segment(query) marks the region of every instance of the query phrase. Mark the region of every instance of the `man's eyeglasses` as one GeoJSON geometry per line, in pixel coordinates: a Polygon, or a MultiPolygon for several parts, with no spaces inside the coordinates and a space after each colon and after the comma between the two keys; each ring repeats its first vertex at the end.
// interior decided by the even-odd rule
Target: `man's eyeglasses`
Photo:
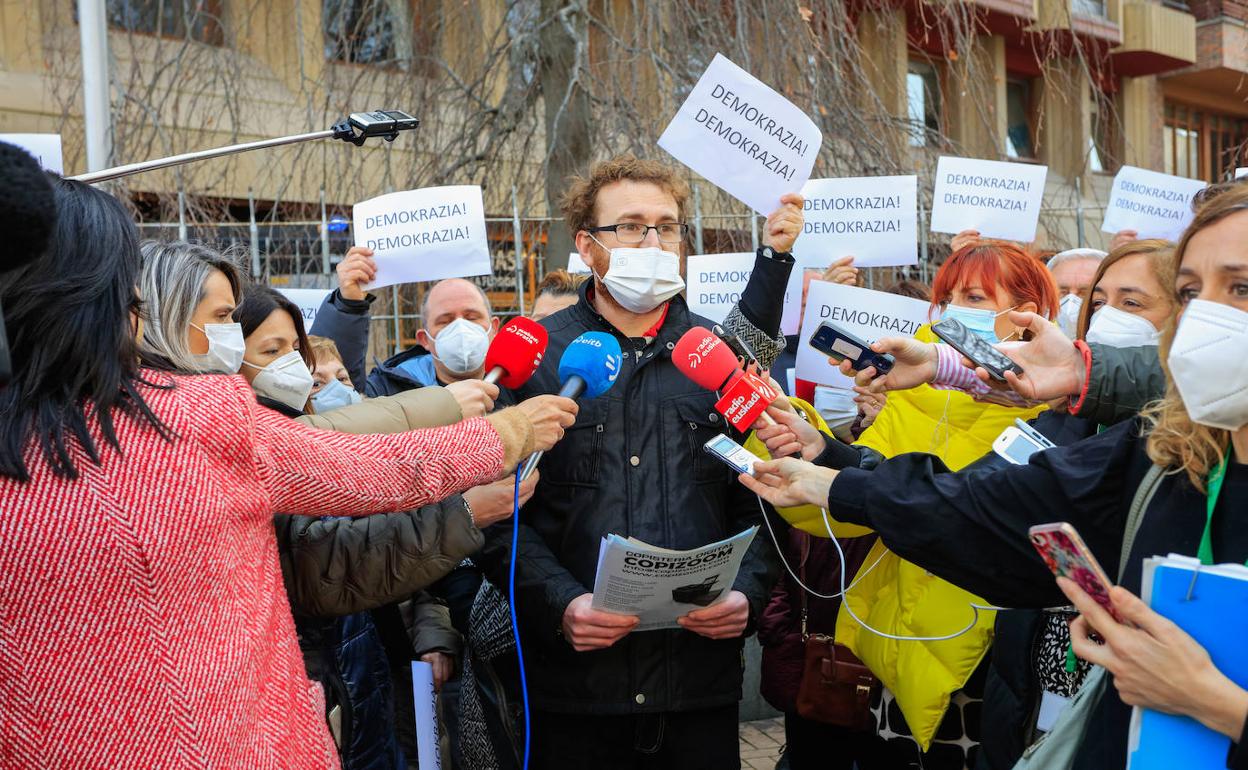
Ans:
{"type": "Polygon", "coordinates": [[[678,243],[688,234],[689,226],[684,223],[663,223],[654,226],[650,226],[639,223],[619,223],[614,225],[585,228],[588,233],[613,232],[621,243],[628,244],[639,244],[645,240],[650,230],[654,230],[660,242],[672,244],[678,243]]]}

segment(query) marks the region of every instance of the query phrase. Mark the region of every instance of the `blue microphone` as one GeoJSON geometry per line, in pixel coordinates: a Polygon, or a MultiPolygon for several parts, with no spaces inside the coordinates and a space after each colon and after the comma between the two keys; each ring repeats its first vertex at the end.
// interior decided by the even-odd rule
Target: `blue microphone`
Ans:
{"type": "MultiPolygon", "coordinates": [[[[573,340],[564,351],[558,365],[558,373],[561,384],[559,396],[574,399],[582,397],[593,399],[610,389],[618,378],[622,365],[622,354],[618,341],[610,334],[602,332],[585,332],[573,340]]],[[[539,450],[526,460],[520,472],[520,480],[527,479],[539,462],[543,453],[539,450]]]]}

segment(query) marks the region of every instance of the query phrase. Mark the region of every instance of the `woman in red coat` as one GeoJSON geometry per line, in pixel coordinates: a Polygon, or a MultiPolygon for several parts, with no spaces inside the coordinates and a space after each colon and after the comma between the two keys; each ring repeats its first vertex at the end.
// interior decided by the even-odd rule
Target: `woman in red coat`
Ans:
{"type": "Polygon", "coordinates": [[[499,476],[532,450],[551,447],[575,417],[575,403],[549,396],[451,427],[384,436],[359,436],[317,431],[257,406],[252,389],[238,376],[174,377],[138,368],[135,336],[141,334],[137,232],[117,199],[77,182],[54,180],[58,219],[43,257],[20,269],[0,275],[0,292],[16,375],[0,392],[0,704],[0,764],[7,768],[180,767],[204,768],[337,767],[336,753],[322,717],[322,693],[305,675],[280,572],[272,522],[274,510],[319,515],[357,515],[416,507],[499,476]]]}

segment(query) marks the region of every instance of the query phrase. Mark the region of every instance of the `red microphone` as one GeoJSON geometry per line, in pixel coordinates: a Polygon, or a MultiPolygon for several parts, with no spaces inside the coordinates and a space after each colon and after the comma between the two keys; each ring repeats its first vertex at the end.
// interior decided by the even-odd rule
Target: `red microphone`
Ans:
{"type": "Polygon", "coordinates": [[[487,350],[484,365],[486,373],[484,381],[492,384],[497,383],[507,388],[516,388],[528,381],[538,368],[548,344],[548,332],[543,326],[528,318],[520,316],[513,319],[501,328],[487,350]]]}
{"type": "Polygon", "coordinates": [[[740,368],[736,354],[718,336],[703,327],[692,327],[677,343],[672,353],[672,360],[676,367],[692,381],[702,387],[722,394],[715,407],[735,429],[744,433],[761,417],[767,422],[772,422],[765,414],[767,407],[779,395],[768,382],[740,368]]]}

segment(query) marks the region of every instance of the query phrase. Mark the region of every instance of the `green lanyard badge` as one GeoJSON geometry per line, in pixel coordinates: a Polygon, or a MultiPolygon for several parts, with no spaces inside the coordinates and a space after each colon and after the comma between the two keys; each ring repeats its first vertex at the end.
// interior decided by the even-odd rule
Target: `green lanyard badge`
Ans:
{"type": "Polygon", "coordinates": [[[1214,563],[1214,559],[1212,543],[1212,521],[1218,498],[1228,466],[1231,452],[1229,446],[1221,462],[1210,474],[1207,480],[1207,519],[1202,535],[1197,555],[1201,563],[1205,565],[1210,565],[1214,563]]]}

